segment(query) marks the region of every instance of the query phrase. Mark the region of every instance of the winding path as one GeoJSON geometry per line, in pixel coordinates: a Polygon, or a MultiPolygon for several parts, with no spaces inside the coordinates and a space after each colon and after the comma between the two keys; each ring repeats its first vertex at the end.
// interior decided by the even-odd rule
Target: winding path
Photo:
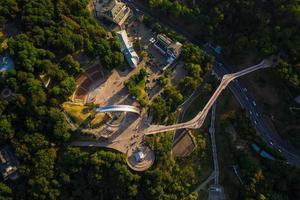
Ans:
{"type": "Polygon", "coordinates": [[[182,129],[186,128],[195,129],[200,128],[203,124],[206,117],[210,109],[221,93],[227,86],[230,82],[237,78],[257,70],[259,69],[271,67],[272,63],[266,59],[264,60],[258,64],[240,71],[235,73],[230,74],[226,74],[224,75],[220,84],[208,102],[205,106],[202,111],[201,111],[191,120],[187,122],[166,126],[162,125],[152,125],[148,127],[148,128],[142,131],[143,134],[148,135],[160,133],[164,132],[173,131],[178,129],[182,129]]]}

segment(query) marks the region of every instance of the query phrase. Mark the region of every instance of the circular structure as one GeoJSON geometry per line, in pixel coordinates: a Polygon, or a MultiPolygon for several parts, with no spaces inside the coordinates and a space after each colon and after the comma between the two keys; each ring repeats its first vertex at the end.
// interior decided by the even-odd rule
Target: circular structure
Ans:
{"type": "Polygon", "coordinates": [[[153,150],[148,147],[148,146],[145,145],[141,147],[140,146],[139,150],[130,153],[132,154],[127,156],[127,163],[129,167],[135,171],[144,171],[150,168],[153,164],[155,160],[155,155],[153,150]]]}
{"type": "Polygon", "coordinates": [[[12,93],[10,89],[6,88],[2,90],[1,95],[3,98],[7,98],[11,96],[12,93]]]}

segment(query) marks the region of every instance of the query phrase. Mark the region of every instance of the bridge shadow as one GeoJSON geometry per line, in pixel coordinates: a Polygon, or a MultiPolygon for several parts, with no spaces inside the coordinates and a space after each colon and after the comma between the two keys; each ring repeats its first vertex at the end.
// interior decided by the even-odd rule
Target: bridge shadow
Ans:
{"type": "Polygon", "coordinates": [[[107,104],[110,105],[117,105],[124,104],[128,105],[127,104],[131,105],[132,104],[132,100],[128,98],[129,96],[127,88],[124,87],[107,100],[107,104]]]}
{"type": "Polygon", "coordinates": [[[111,141],[115,140],[120,137],[120,135],[134,123],[139,117],[137,114],[131,113],[127,113],[125,118],[124,121],[120,124],[119,128],[110,138],[111,141]]]}

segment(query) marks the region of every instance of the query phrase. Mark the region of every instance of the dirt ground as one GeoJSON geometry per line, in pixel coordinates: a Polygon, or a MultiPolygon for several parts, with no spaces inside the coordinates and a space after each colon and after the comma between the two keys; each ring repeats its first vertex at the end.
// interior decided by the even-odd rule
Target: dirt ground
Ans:
{"type": "Polygon", "coordinates": [[[172,152],[174,157],[184,157],[188,156],[193,152],[196,147],[196,145],[194,143],[192,136],[189,134],[185,134],[172,148],[172,152]]]}

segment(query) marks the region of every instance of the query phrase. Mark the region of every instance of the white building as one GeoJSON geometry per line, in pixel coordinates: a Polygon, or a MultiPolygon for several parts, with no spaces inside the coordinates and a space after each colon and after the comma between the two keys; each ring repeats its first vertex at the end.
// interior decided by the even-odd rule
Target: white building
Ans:
{"type": "Polygon", "coordinates": [[[5,180],[9,179],[14,180],[18,178],[17,167],[19,164],[18,160],[12,152],[9,146],[6,145],[6,146],[0,148],[0,172],[2,175],[2,179],[5,180]]]}
{"type": "Polygon", "coordinates": [[[95,15],[98,17],[103,17],[119,25],[120,26],[124,23],[129,16],[130,12],[130,8],[126,6],[126,4],[117,0],[94,0],[93,5],[94,3],[95,15]]]}
{"type": "Polygon", "coordinates": [[[133,44],[129,41],[127,34],[125,30],[120,30],[122,31],[117,32],[117,35],[121,43],[121,50],[130,66],[133,68],[134,68],[138,65],[139,61],[139,57],[136,52],[135,52],[133,48],[133,44]]]}
{"type": "Polygon", "coordinates": [[[182,50],[182,45],[181,43],[172,41],[172,40],[165,35],[163,34],[159,34],[158,33],[156,43],[155,41],[154,45],[159,51],[167,56],[167,62],[170,64],[179,56],[182,50]]]}

